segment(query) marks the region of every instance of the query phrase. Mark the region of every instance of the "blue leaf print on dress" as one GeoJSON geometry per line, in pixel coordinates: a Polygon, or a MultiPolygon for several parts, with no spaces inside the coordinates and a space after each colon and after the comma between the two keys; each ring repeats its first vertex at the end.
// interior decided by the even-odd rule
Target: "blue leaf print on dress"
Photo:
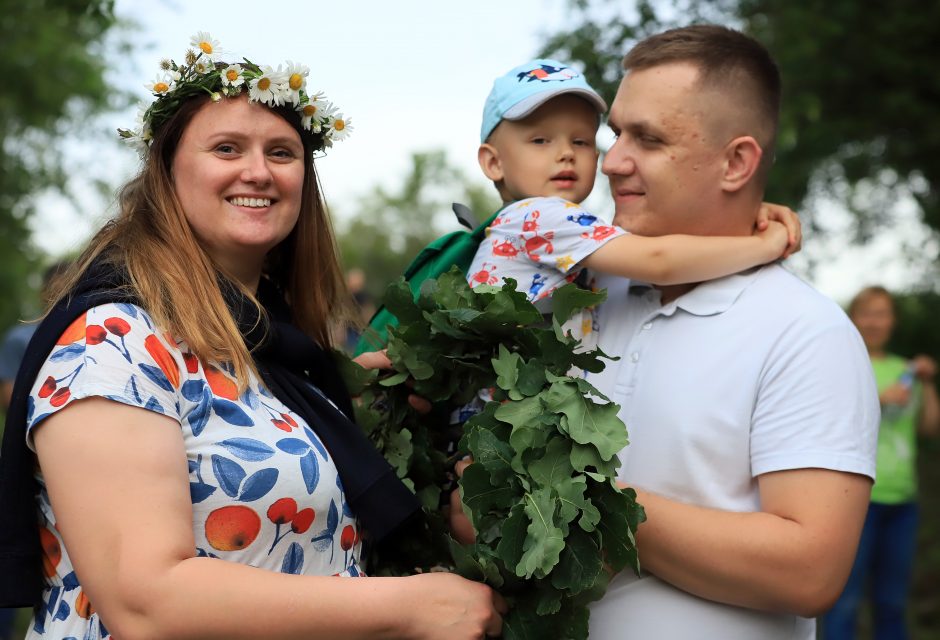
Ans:
{"type": "Polygon", "coordinates": [[[285,555],[282,563],[281,572],[287,574],[292,574],[296,575],[300,574],[304,560],[304,555],[303,548],[296,542],[292,542],[285,555]]]}
{"type": "Polygon", "coordinates": [[[257,395],[249,387],[241,394],[240,399],[242,403],[243,403],[253,410],[257,410],[260,405],[260,401],[257,395]]]}
{"type": "Polygon", "coordinates": [[[158,367],[144,363],[139,363],[138,366],[143,373],[153,382],[166,391],[171,392],[175,391],[173,387],[162,370],[158,367]]]}
{"type": "Polygon", "coordinates": [[[244,481],[241,492],[237,499],[242,502],[249,502],[257,500],[266,495],[275,486],[278,476],[278,470],[274,468],[267,468],[255,472],[244,481]]]}
{"type": "Polygon", "coordinates": [[[63,578],[63,585],[66,591],[70,591],[80,586],[74,571],[72,571],[63,578]]]}
{"type": "Polygon", "coordinates": [[[254,426],[254,422],[247,413],[236,404],[230,401],[220,398],[213,398],[212,403],[212,407],[216,414],[226,422],[233,425],[247,427],[254,426]]]}
{"type": "Polygon", "coordinates": [[[119,303],[114,303],[116,307],[122,311],[125,314],[133,318],[137,318],[138,313],[136,307],[130,304],[118,302],[119,303]]]}
{"type": "Polygon", "coordinates": [[[124,388],[124,395],[126,398],[131,399],[140,405],[143,401],[143,400],[139,392],[136,381],[136,375],[132,374],[124,388]]]}
{"type": "Polygon", "coordinates": [[[67,602],[63,600],[59,605],[58,609],[54,617],[54,620],[66,620],[69,616],[71,612],[70,607],[67,602]]]}
{"type": "Polygon", "coordinates": [[[205,383],[201,378],[196,380],[188,380],[182,384],[180,391],[184,398],[192,402],[198,402],[202,400],[205,383]]]}
{"type": "Polygon", "coordinates": [[[280,440],[276,444],[277,448],[287,453],[294,455],[302,455],[308,452],[310,449],[309,445],[301,440],[294,438],[285,438],[280,440]]]}
{"type": "Polygon", "coordinates": [[[200,481],[198,482],[190,482],[190,486],[191,502],[194,504],[198,504],[213,494],[216,489],[217,488],[213,486],[200,481]]]}
{"type": "Polygon", "coordinates": [[[319,481],[319,463],[312,449],[300,458],[300,464],[302,473],[308,493],[312,495],[319,481]]]}
{"type": "Polygon", "coordinates": [[[54,362],[61,362],[73,360],[84,354],[85,350],[85,344],[72,344],[58,351],[50,356],[47,360],[54,362]]]}
{"type": "Polygon", "coordinates": [[[164,409],[155,396],[151,396],[148,400],[144,406],[145,409],[152,411],[158,412],[162,414],[165,413],[164,409]]]}
{"type": "Polygon", "coordinates": [[[338,526],[339,516],[335,502],[331,499],[327,519],[327,524],[325,529],[315,537],[311,541],[316,549],[322,553],[333,546],[335,533],[338,526]]]}
{"type": "Polygon", "coordinates": [[[224,447],[233,455],[243,460],[250,461],[262,461],[268,459],[275,453],[273,449],[263,442],[249,438],[231,438],[217,443],[224,447]]]}
{"type": "Polygon", "coordinates": [[[212,455],[212,468],[222,490],[229,496],[234,498],[238,495],[241,484],[245,477],[246,473],[242,467],[236,462],[218,455],[212,455]]]}
{"type": "Polygon", "coordinates": [[[210,413],[212,395],[208,388],[203,388],[202,395],[199,403],[188,415],[187,420],[194,436],[197,437],[201,434],[209,419],[210,413]]]}
{"type": "Polygon", "coordinates": [[[310,441],[313,445],[320,453],[324,460],[328,460],[328,454],[322,443],[316,435],[310,428],[305,426],[304,431],[310,441]]]}

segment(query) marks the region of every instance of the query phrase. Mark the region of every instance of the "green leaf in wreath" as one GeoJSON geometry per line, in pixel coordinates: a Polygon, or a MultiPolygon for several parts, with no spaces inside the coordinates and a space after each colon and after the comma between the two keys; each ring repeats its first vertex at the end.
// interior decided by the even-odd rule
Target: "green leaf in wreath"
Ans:
{"type": "Polygon", "coordinates": [[[559,514],[562,522],[569,524],[580,514],[579,525],[584,531],[590,532],[594,531],[601,518],[600,510],[584,495],[587,488],[587,480],[583,477],[570,478],[555,485],[559,498],[559,514]]]}
{"type": "Polygon", "coordinates": [[[571,382],[557,382],[551,385],[550,391],[544,395],[546,407],[549,411],[562,413],[566,416],[561,422],[562,428],[577,442],[583,444],[594,444],[603,460],[609,460],[626,446],[628,442],[625,425],[617,416],[618,406],[610,404],[599,405],[581,394],[577,385],[571,382]]]}
{"type": "Polygon", "coordinates": [[[548,441],[544,454],[537,460],[528,466],[528,473],[541,487],[558,487],[563,483],[571,480],[572,471],[570,442],[567,438],[555,437],[548,441]]]}
{"type": "Polygon", "coordinates": [[[468,444],[468,451],[473,458],[475,463],[481,464],[489,474],[491,483],[497,486],[505,485],[514,474],[511,465],[514,453],[509,444],[499,439],[494,432],[480,426],[473,426],[465,436],[468,444]]]}
{"type": "Polygon", "coordinates": [[[523,546],[524,552],[515,572],[517,576],[529,578],[533,576],[541,578],[548,574],[558,562],[560,553],[565,545],[563,531],[556,526],[554,514],[556,505],[551,488],[545,488],[526,494],[524,510],[530,521],[527,531],[527,536],[523,546]]]}
{"type": "Polygon", "coordinates": [[[501,528],[501,538],[495,551],[506,567],[515,568],[519,563],[523,554],[523,547],[527,534],[529,519],[522,504],[516,504],[510,511],[501,528]]]}
{"type": "Polygon", "coordinates": [[[593,292],[579,287],[575,284],[570,283],[555,290],[552,294],[552,302],[553,316],[558,323],[562,324],[570,318],[576,311],[599,304],[607,298],[606,291],[593,292]]]}
{"type": "Polygon", "coordinates": [[[462,490],[462,500],[468,515],[478,531],[481,527],[481,516],[494,508],[504,508],[513,503],[517,497],[513,488],[506,485],[496,487],[491,483],[489,474],[481,464],[474,463],[466,468],[459,482],[462,490]]]}
{"type": "MultiPolygon", "coordinates": [[[[518,380],[519,370],[522,364],[522,359],[517,353],[511,352],[502,344],[500,344],[497,357],[492,359],[492,363],[493,369],[497,376],[496,384],[502,389],[510,393],[512,398],[512,393],[515,389],[518,380]]],[[[513,398],[515,399],[521,399],[521,397],[513,398]]]]}
{"type": "Polygon", "coordinates": [[[552,573],[551,584],[557,589],[577,594],[593,587],[604,568],[600,548],[593,536],[578,530],[572,530],[566,540],[566,546],[561,554],[558,566],[552,573]]]}

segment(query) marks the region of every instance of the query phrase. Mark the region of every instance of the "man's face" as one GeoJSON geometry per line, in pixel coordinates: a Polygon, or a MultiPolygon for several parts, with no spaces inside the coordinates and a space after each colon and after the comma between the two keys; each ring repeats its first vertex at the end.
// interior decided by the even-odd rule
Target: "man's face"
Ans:
{"type": "Polygon", "coordinates": [[[728,140],[720,139],[712,132],[719,129],[707,116],[710,109],[722,107],[711,95],[696,86],[698,71],[693,65],[686,63],[671,63],[647,69],[630,71],[622,81],[611,108],[609,124],[618,137],[603,161],[602,170],[608,176],[615,205],[615,223],[636,234],[653,236],[677,233],[704,235],[731,233],[722,220],[720,179],[724,162],[722,151],[728,140]]]}

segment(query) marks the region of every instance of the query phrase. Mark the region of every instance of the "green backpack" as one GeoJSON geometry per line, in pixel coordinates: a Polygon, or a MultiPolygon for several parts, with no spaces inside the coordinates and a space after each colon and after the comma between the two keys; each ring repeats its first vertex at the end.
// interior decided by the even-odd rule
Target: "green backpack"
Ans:
{"type": "MultiPolygon", "coordinates": [[[[464,205],[454,202],[453,209],[458,220],[469,229],[451,232],[433,241],[422,250],[406,269],[403,275],[416,298],[423,281],[440,276],[456,265],[466,274],[475,256],[478,247],[485,237],[487,229],[503,209],[496,211],[484,223],[474,226],[472,211],[464,205]]],[[[383,349],[388,341],[388,326],[397,326],[398,320],[383,304],[377,310],[364,330],[357,344],[354,356],[365,352],[383,349]]]]}

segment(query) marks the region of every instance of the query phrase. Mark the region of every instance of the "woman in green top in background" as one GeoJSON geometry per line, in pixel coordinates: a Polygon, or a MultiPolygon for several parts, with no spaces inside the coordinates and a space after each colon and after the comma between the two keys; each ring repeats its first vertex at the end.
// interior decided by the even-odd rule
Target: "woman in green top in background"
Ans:
{"type": "Polygon", "coordinates": [[[918,434],[931,437],[940,434],[940,401],[933,381],[937,367],[934,360],[922,354],[908,360],[885,351],[895,325],[895,305],[891,295],[884,287],[874,286],[861,290],[849,304],[848,314],[858,329],[867,347],[878,386],[882,415],[878,441],[876,479],[854,566],[843,594],[825,618],[823,625],[826,640],[842,640],[855,638],[858,608],[867,584],[871,579],[874,622],[874,639],[880,640],[909,638],[904,619],[916,544],[917,506],[916,447],[918,434]]]}

